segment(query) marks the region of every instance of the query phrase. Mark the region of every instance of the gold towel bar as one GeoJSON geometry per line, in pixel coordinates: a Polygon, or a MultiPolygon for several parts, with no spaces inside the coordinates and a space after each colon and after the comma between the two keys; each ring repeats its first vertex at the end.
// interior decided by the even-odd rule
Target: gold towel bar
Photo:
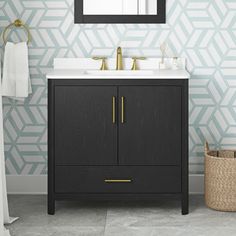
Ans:
{"type": "Polygon", "coordinates": [[[18,28],[23,27],[26,31],[28,35],[28,39],[27,44],[31,41],[31,36],[30,31],[27,25],[26,25],[19,19],[16,20],[12,23],[10,24],[4,29],[3,34],[3,40],[6,45],[7,41],[6,34],[9,29],[13,26],[18,28]]]}

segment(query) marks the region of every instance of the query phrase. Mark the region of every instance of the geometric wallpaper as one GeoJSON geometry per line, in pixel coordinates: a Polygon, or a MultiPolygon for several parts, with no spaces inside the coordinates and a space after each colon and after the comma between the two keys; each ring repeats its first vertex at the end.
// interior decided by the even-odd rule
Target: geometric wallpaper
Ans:
{"type": "MultiPolygon", "coordinates": [[[[89,57],[97,55],[115,56],[115,48],[119,45],[123,47],[125,57],[143,55],[149,57],[155,57],[160,56],[159,45],[164,42],[168,43],[168,56],[187,57],[187,67],[191,75],[190,86],[189,115],[190,119],[189,138],[189,147],[190,169],[191,173],[202,173],[204,168],[203,157],[203,143],[206,138],[213,148],[236,148],[236,0],[167,0],[167,24],[85,24],[81,25],[73,23],[74,0],[0,0],[0,32],[11,22],[19,17],[30,26],[33,39],[29,46],[30,60],[30,70],[33,87],[33,93],[23,104],[4,97],[5,152],[7,173],[13,175],[42,175],[47,173],[47,82],[44,75],[53,67],[53,57],[89,57]]],[[[14,42],[25,39],[25,35],[22,30],[13,30],[9,36],[14,42]]],[[[4,46],[1,38],[1,54],[3,54],[4,46]]]]}

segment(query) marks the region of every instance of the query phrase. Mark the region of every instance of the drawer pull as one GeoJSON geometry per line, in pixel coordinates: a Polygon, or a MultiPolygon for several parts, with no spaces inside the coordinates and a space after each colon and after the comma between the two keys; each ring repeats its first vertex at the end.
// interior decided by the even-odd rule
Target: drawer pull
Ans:
{"type": "Polygon", "coordinates": [[[104,182],[107,183],[130,183],[133,181],[130,179],[105,179],[104,182]]]}
{"type": "Polygon", "coordinates": [[[115,124],[116,122],[116,98],[114,95],[112,98],[112,123],[115,124]]]}

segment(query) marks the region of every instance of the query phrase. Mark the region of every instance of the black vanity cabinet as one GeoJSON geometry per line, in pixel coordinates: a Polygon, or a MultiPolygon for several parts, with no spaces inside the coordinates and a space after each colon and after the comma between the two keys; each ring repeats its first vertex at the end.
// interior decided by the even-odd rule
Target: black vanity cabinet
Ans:
{"type": "Polygon", "coordinates": [[[188,214],[188,79],[120,79],[48,79],[48,86],[48,188],[48,214],[55,214],[55,201],[63,199],[103,199],[148,198],[153,199],[161,194],[180,194],[182,201],[182,214],[188,214]]]}

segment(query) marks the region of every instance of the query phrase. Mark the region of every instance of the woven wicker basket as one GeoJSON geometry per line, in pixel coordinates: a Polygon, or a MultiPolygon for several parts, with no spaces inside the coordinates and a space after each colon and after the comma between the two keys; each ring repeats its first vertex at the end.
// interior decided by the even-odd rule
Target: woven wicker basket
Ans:
{"type": "Polygon", "coordinates": [[[205,201],[207,206],[216,210],[223,211],[236,211],[236,151],[232,150],[210,151],[208,143],[206,141],[205,146],[205,201]]]}

